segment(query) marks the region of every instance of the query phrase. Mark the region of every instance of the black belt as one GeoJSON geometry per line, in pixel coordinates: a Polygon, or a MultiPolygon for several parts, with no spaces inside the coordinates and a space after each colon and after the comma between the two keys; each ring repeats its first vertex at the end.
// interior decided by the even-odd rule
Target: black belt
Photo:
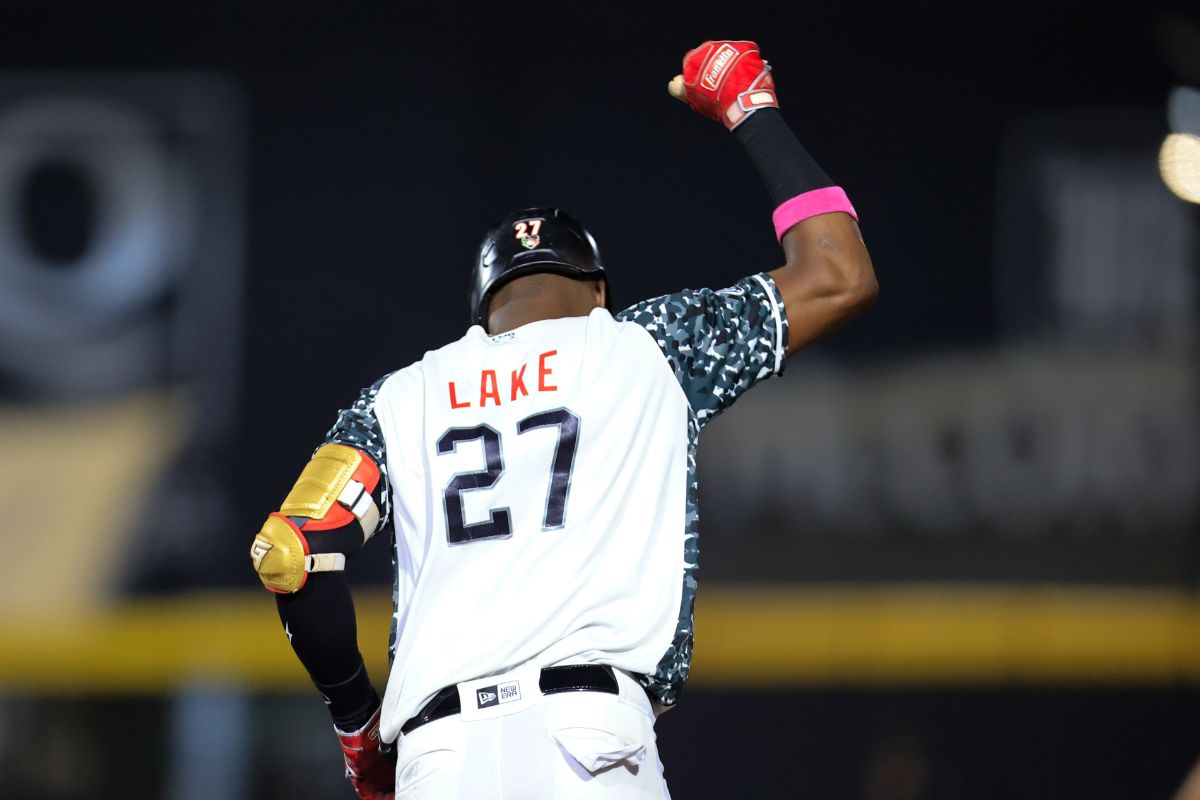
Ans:
{"type": "MultiPolygon", "coordinates": [[[[543,695],[577,691],[593,691],[618,695],[619,689],[612,667],[605,665],[566,665],[541,669],[539,687],[543,695]]],[[[425,724],[461,712],[461,704],[457,685],[451,685],[442,689],[402,726],[401,733],[406,735],[425,724]]],[[[481,698],[481,707],[486,700],[481,698]]]]}

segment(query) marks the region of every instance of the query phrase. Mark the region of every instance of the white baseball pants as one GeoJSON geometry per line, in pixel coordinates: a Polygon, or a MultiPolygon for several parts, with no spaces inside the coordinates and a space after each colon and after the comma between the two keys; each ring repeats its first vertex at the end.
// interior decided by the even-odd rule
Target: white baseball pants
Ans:
{"type": "Polygon", "coordinates": [[[642,687],[627,674],[615,669],[620,694],[580,691],[543,696],[538,688],[539,669],[525,668],[458,685],[463,712],[425,724],[399,740],[395,800],[638,800],[670,800],[656,746],[654,715],[642,687]],[[502,687],[503,702],[480,709],[477,692],[502,687]]]}

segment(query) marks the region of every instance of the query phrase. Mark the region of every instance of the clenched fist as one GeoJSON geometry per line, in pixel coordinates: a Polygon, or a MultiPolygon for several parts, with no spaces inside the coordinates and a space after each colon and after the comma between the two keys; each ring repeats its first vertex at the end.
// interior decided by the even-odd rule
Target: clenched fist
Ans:
{"type": "Polygon", "coordinates": [[[335,732],[343,751],[346,774],[360,800],[391,800],[394,796],[395,767],[393,750],[391,759],[383,750],[379,738],[381,707],[376,709],[368,722],[357,731],[345,732],[335,727],[335,732]]]}
{"type": "Polygon", "coordinates": [[[760,108],[778,107],[770,66],[762,59],[756,42],[721,40],[705,42],[685,55],[683,60],[682,73],[669,82],[668,90],[672,96],[687,103],[696,112],[722,123],[731,131],[749,115],[760,108]]]}

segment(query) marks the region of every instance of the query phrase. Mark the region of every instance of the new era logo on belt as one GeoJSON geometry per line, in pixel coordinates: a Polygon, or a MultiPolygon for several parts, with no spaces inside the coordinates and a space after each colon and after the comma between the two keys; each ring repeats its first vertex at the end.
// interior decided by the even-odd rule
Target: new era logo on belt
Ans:
{"type": "Polygon", "coordinates": [[[519,682],[513,681],[505,683],[481,688],[477,690],[477,704],[479,709],[520,700],[519,682]]]}

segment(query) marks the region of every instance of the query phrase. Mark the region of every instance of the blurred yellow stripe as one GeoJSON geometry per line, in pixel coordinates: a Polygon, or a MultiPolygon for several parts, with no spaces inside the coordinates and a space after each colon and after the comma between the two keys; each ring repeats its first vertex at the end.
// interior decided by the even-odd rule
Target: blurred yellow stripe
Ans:
{"type": "MultiPolygon", "coordinates": [[[[691,684],[710,687],[941,685],[992,683],[1200,683],[1200,599],[1190,593],[1105,587],[1002,587],[970,585],[706,587],[701,588],[697,610],[697,645],[691,684]]],[[[176,598],[130,602],[86,617],[17,619],[10,610],[0,622],[0,690],[48,692],[150,692],[168,690],[192,681],[227,682],[265,691],[307,688],[307,677],[292,654],[277,619],[272,598],[263,591],[231,594],[194,594],[176,598]]],[[[384,592],[358,595],[360,641],[377,682],[383,682],[390,600],[384,592]]]]}
{"type": "Polygon", "coordinates": [[[1181,592],[1103,587],[989,587],[958,585],[920,585],[916,586],[846,587],[701,588],[697,613],[697,644],[693,676],[697,684],[751,686],[774,685],[852,685],[1074,682],[1200,682],[1200,597],[1181,592]]]}

